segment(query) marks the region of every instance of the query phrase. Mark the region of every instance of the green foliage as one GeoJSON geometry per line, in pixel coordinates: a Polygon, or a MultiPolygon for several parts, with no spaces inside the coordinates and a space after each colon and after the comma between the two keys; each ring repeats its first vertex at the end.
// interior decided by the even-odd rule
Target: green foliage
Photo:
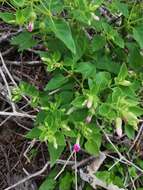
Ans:
{"type": "Polygon", "coordinates": [[[93,76],[94,78],[96,71],[96,67],[92,64],[88,62],[82,62],[78,63],[75,67],[75,71],[82,74],[84,78],[92,77],[93,76]]]}
{"type": "Polygon", "coordinates": [[[24,32],[20,34],[19,35],[12,38],[11,43],[12,45],[16,45],[19,46],[19,51],[22,51],[32,47],[36,45],[37,43],[37,41],[32,38],[32,34],[31,34],[27,32],[24,32]]]}
{"type": "Polygon", "coordinates": [[[63,20],[54,20],[50,19],[48,24],[49,24],[50,29],[55,33],[56,37],[60,39],[60,40],[64,42],[68,49],[70,49],[72,52],[73,53],[75,54],[76,53],[76,49],[75,45],[71,32],[69,24],[63,20]]]}
{"type": "Polygon", "coordinates": [[[68,78],[65,77],[61,74],[59,74],[57,75],[51,79],[47,85],[46,84],[45,90],[53,90],[58,88],[65,84],[67,81],[68,83],[68,78]]]}
{"type": "Polygon", "coordinates": [[[41,185],[39,189],[40,190],[54,190],[56,185],[56,183],[54,179],[54,178],[56,175],[56,173],[54,169],[48,176],[46,179],[41,185]]]}
{"type": "Polygon", "coordinates": [[[72,175],[68,172],[66,172],[66,173],[62,178],[60,182],[59,189],[60,190],[70,190],[71,188],[72,183],[73,179],[72,175]]]}
{"type": "Polygon", "coordinates": [[[143,25],[140,26],[133,29],[133,36],[134,38],[138,43],[141,49],[142,47],[143,49],[143,42],[142,38],[143,34],[143,25]]]}
{"type": "Polygon", "coordinates": [[[11,23],[9,24],[15,23],[15,17],[13,13],[5,12],[1,12],[0,15],[0,19],[1,19],[7,23],[11,23]]]}
{"type": "MultiPolygon", "coordinates": [[[[10,12],[0,13],[0,19],[7,23],[22,27],[23,31],[19,34],[11,39],[11,44],[17,46],[19,51],[24,51],[37,45],[42,44],[46,50],[36,52],[43,62],[45,69],[51,76],[43,91],[36,90],[36,87],[24,82],[20,83],[19,87],[13,90],[13,101],[19,101],[23,95],[28,96],[32,107],[36,107],[40,110],[36,117],[35,126],[25,137],[32,139],[34,138],[40,141],[48,142],[48,149],[50,157],[50,162],[53,167],[56,161],[66,149],[66,145],[67,139],[72,146],[76,141],[77,137],[81,136],[81,147],[88,153],[94,155],[98,155],[100,150],[108,147],[104,141],[102,135],[101,127],[108,131],[112,136],[117,126],[121,128],[124,135],[133,140],[138,129],[139,120],[143,113],[143,109],[141,103],[141,96],[138,92],[142,88],[143,54],[143,40],[142,7],[141,2],[135,3],[120,0],[110,1],[100,0],[96,1],[82,0],[67,0],[57,1],[35,0],[31,1],[27,0],[10,0],[11,6],[15,8],[10,12]],[[110,13],[106,16],[100,12],[104,5],[110,13]],[[34,27],[31,33],[27,31],[28,24],[32,22],[34,27]]],[[[113,182],[119,186],[123,186],[123,181],[124,175],[116,170],[118,169],[111,172],[106,170],[101,171],[97,175],[108,183],[113,182]]],[[[66,173],[61,180],[58,189],[71,188],[72,178],[70,174],[66,173]]],[[[40,190],[54,189],[56,185],[52,178],[47,178],[45,182],[41,185],[40,190]]],[[[133,178],[136,176],[133,168],[128,171],[133,178]]]]}

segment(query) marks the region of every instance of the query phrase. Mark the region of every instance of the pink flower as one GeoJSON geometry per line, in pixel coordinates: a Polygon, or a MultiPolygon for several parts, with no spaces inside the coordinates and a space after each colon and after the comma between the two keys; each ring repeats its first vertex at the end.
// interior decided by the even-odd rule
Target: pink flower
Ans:
{"type": "Polygon", "coordinates": [[[73,150],[75,151],[73,152],[79,152],[80,150],[81,149],[79,144],[74,144],[73,150]]]}
{"type": "Polygon", "coordinates": [[[123,134],[122,129],[122,119],[119,117],[117,117],[115,121],[116,128],[116,132],[119,138],[123,137],[122,136],[122,132],[123,134]]]}
{"type": "Polygon", "coordinates": [[[32,32],[34,28],[34,24],[31,20],[31,22],[29,22],[28,27],[29,28],[27,28],[29,32],[32,32]]]}
{"type": "Polygon", "coordinates": [[[92,116],[87,116],[85,120],[87,124],[88,122],[88,125],[91,121],[92,120],[92,116]]]}
{"type": "Polygon", "coordinates": [[[116,132],[119,138],[123,137],[122,136],[123,131],[122,133],[122,127],[118,127],[117,129],[116,127],[116,132]]]}
{"type": "Polygon", "coordinates": [[[91,100],[87,100],[87,101],[86,105],[89,110],[92,106],[92,101],[91,100]]]}

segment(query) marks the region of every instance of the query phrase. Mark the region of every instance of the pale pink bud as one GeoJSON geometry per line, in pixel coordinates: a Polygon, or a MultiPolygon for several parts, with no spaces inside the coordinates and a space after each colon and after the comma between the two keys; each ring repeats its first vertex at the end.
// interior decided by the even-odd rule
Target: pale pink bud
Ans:
{"type": "Polygon", "coordinates": [[[118,127],[117,129],[116,127],[116,132],[117,134],[121,139],[122,135],[122,127],[118,127]]]}
{"type": "Polygon", "coordinates": [[[122,119],[118,117],[117,119],[116,117],[116,132],[117,134],[121,139],[122,135],[122,119]]]}
{"type": "Polygon", "coordinates": [[[91,100],[87,100],[87,101],[86,105],[89,110],[92,106],[92,101],[91,100]]]}
{"type": "Polygon", "coordinates": [[[92,12],[92,16],[94,20],[99,21],[101,19],[93,13],[92,12]]]}
{"type": "Polygon", "coordinates": [[[91,122],[92,118],[92,116],[87,116],[86,119],[86,123],[90,124],[89,123],[91,122]]]}
{"type": "Polygon", "coordinates": [[[75,151],[73,152],[79,152],[80,150],[81,149],[79,144],[74,144],[73,150],[75,151]]]}
{"type": "Polygon", "coordinates": [[[34,24],[31,20],[31,22],[29,22],[28,27],[29,28],[27,28],[29,32],[32,32],[34,28],[34,24]]]}

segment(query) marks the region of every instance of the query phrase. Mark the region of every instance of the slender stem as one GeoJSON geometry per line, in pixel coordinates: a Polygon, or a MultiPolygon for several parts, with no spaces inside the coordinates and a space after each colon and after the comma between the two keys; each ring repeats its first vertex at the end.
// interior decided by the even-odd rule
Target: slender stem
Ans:
{"type": "Polygon", "coordinates": [[[75,190],[78,190],[78,186],[77,177],[77,159],[76,152],[74,153],[75,155],[75,190]]]}
{"type": "Polygon", "coordinates": [[[74,150],[69,157],[60,171],[56,176],[54,179],[55,180],[58,178],[65,169],[65,168],[67,165],[69,161],[73,155],[74,154],[74,150]]]}

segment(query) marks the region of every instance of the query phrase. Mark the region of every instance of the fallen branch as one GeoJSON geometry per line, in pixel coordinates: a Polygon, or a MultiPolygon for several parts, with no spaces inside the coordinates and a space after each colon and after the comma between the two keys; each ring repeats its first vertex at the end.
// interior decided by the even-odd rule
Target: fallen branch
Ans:
{"type": "Polygon", "coordinates": [[[120,153],[118,149],[113,143],[110,139],[108,135],[106,133],[102,127],[101,128],[99,124],[99,126],[105,136],[107,140],[112,146],[118,155],[120,159],[116,162],[112,165],[114,166],[111,166],[110,170],[112,168],[117,164],[122,161],[124,161],[129,164],[129,165],[134,167],[135,168],[139,171],[143,173],[143,169],[141,168],[137,165],[132,162],[126,158],[120,153]]]}
{"type": "Polygon", "coordinates": [[[42,65],[42,61],[23,61],[25,62],[17,61],[13,61],[5,60],[5,63],[8,65],[21,66],[21,65],[28,66],[37,66],[42,65]]]}
{"type": "MultiPolygon", "coordinates": [[[[7,80],[3,72],[1,66],[0,68],[0,73],[4,82],[7,89],[8,95],[10,97],[7,97],[11,100],[12,97],[9,85],[8,84],[7,80]]],[[[12,107],[13,111],[16,111],[16,109],[15,105],[12,101],[10,102],[12,107]]]]}
{"type": "Polygon", "coordinates": [[[99,157],[94,159],[94,161],[88,166],[87,167],[87,172],[83,172],[85,171],[82,169],[78,170],[80,171],[80,175],[81,179],[89,183],[93,188],[93,189],[97,189],[97,186],[101,187],[108,190],[125,190],[121,188],[120,188],[117,186],[113,184],[108,184],[95,176],[95,174],[98,170],[106,158],[106,155],[104,153],[100,153],[99,157]]]}
{"type": "Polygon", "coordinates": [[[40,175],[46,170],[50,163],[48,162],[47,162],[42,169],[33,174],[30,175],[21,180],[16,183],[12,185],[7,188],[3,189],[5,190],[9,190],[12,189],[21,184],[24,183],[32,178],[33,178],[40,175]]]}
{"type": "Polygon", "coordinates": [[[81,179],[89,183],[93,188],[93,189],[97,189],[97,186],[99,186],[105,189],[110,190],[125,190],[121,188],[120,188],[117,186],[113,184],[105,184],[107,183],[103,181],[98,178],[93,174],[89,174],[82,172],[84,171],[80,169],[80,175],[81,179]]]}
{"type": "Polygon", "coordinates": [[[4,116],[8,116],[21,117],[25,117],[33,119],[37,117],[34,115],[30,115],[26,113],[14,112],[10,112],[0,111],[0,115],[4,116]]]}

